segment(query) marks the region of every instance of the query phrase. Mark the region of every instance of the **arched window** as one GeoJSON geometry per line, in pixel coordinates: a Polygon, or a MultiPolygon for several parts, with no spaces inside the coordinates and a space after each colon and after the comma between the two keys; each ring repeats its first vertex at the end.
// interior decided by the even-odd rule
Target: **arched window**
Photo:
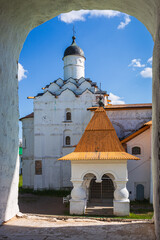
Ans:
{"type": "Polygon", "coordinates": [[[72,144],[71,143],[70,138],[70,136],[66,136],[65,140],[65,144],[68,145],[72,144]]]}
{"type": "Polygon", "coordinates": [[[140,155],[141,153],[141,148],[137,146],[136,146],[132,148],[132,154],[135,155],[140,155]]]}
{"type": "Polygon", "coordinates": [[[71,112],[67,112],[66,115],[66,119],[67,121],[71,121],[71,112]]]}

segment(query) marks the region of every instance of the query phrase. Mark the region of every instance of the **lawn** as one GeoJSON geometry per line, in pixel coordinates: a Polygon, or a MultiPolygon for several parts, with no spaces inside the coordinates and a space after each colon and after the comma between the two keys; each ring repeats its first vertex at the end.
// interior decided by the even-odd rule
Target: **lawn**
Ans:
{"type": "Polygon", "coordinates": [[[23,184],[23,180],[22,175],[19,175],[19,189],[22,188],[23,184]]]}

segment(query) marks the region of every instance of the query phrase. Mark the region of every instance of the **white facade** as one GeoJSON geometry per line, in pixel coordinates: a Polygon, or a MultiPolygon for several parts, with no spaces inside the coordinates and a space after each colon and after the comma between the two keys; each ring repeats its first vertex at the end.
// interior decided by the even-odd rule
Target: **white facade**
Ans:
{"type": "Polygon", "coordinates": [[[87,90],[77,98],[71,90],[67,89],[61,93],[61,95],[56,99],[51,93],[47,92],[42,96],[35,98],[34,103],[34,161],[41,160],[42,162],[42,175],[35,175],[34,180],[34,189],[38,189],[51,188],[57,189],[65,187],[71,187],[70,176],[70,162],[62,163],[57,160],[58,158],[71,152],[75,149],[73,146],[77,144],[80,139],[83,132],[91,117],[91,113],[87,109],[95,99],[94,94],[87,90]],[[71,120],[67,120],[66,116],[69,111],[71,115],[71,120]],[[66,145],[66,137],[70,137],[70,144],[66,145]]]}
{"type": "Polygon", "coordinates": [[[26,118],[24,119],[23,120],[22,130],[23,132],[23,146],[22,144],[23,150],[22,166],[23,182],[23,187],[28,187],[33,188],[34,186],[34,123],[32,118],[26,118]]]}
{"type": "Polygon", "coordinates": [[[136,147],[140,148],[140,154],[136,154],[136,156],[140,158],[140,161],[134,161],[132,160],[128,161],[128,168],[129,180],[127,184],[127,188],[129,192],[130,199],[133,200],[137,199],[138,190],[137,187],[141,185],[144,189],[144,199],[149,199],[152,204],[153,202],[153,195],[151,171],[151,126],[150,128],[140,134],[129,141],[127,143],[127,152],[131,154],[132,154],[133,148],[136,147]]]}
{"type": "MultiPolygon", "coordinates": [[[[133,133],[141,127],[144,125],[142,124],[144,124],[152,119],[152,109],[139,108],[133,107],[133,109],[121,110],[122,109],[116,110],[107,110],[107,114],[115,129],[118,137],[121,139],[122,139],[129,135],[133,133]]],[[[128,106],[130,106],[129,103],[128,106]]]]}

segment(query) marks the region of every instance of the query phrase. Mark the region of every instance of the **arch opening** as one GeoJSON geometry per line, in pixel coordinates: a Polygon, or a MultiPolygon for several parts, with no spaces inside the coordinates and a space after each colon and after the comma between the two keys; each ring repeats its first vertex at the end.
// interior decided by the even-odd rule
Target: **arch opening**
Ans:
{"type": "MultiPolygon", "coordinates": [[[[113,9],[122,11],[126,12],[125,11],[129,14],[131,14],[133,11],[133,15],[139,19],[140,19],[141,22],[146,23],[147,28],[149,29],[152,35],[153,35],[152,29],[153,22],[153,21],[146,13],[146,18],[145,15],[146,11],[147,13],[147,7],[143,8],[145,13],[141,13],[137,10],[136,12],[137,6],[137,5],[133,3],[130,0],[129,2],[129,6],[125,7],[126,6],[117,4],[117,6],[116,6],[108,1],[107,1],[106,5],[108,9],[113,9]],[[148,21],[147,19],[148,17],[148,21]],[[151,19],[151,21],[149,20],[151,19]],[[150,21],[150,24],[149,22],[150,21]]],[[[35,17],[33,22],[33,26],[35,26],[44,22],[48,20],[48,19],[52,17],[49,15],[55,16],[54,10],[48,9],[48,11],[46,11],[46,16],[41,17],[41,14],[39,14],[39,17],[35,17]]],[[[76,5],[72,7],[69,4],[68,9],[70,9],[70,10],[74,8],[76,9],[78,8],[76,5]]],[[[19,45],[22,46],[23,42],[23,37],[21,37],[20,44],[17,45],[19,49],[19,45]]],[[[39,13],[40,12],[41,12],[39,7],[35,6],[39,13]]],[[[28,24],[28,33],[30,30],[30,24],[28,24]]],[[[26,24],[27,26],[26,20],[26,18],[23,24],[25,25],[26,24]]],[[[105,6],[101,8],[103,9],[107,8],[105,6]]],[[[64,12],[63,9],[58,13],[63,12],[64,12]]],[[[24,28],[26,32],[25,33],[24,35],[26,35],[27,30],[24,28]]],[[[16,62],[16,58],[19,56],[14,56],[16,62]]],[[[93,8],[96,8],[94,4],[93,3],[93,8]]],[[[34,9],[32,9],[33,14],[34,13],[34,9]]],[[[39,5],[41,6],[41,4],[39,1],[39,5]]],[[[3,77],[6,79],[6,76],[3,77]]],[[[17,114],[17,111],[14,112],[17,114]]],[[[14,134],[13,132],[13,134],[11,133],[13,136],[14,134]]],[[[52,8],[54,9],[53,5],[52,8]]],[[[97,6],[98,8],[100,7],[98,6],[97,6]]],[[[153,28],[153,29],[157,29],[155,28],[153,28]]],[[[10,92],[9,95],[11,95],[10,92]]],[[[47,10],[47,5],[46,8],[47,10]]],[[[91,5],[90,7],[92,8],[91,5]]],[[[13,78],[15,81],[14,77],[13,78]]],[[[148,7],[150,8],[150,6],[148,7]]],[[[152,9],[148,9],[150,10],[152,9]]],[[[15,66],[14,68],[16,68],[15,66]]],[[[32,20],[32,17],[31,18],[32,20]]],[[[12,65],[13,67],[13,64],[12,65]]],[[[13,89],[12,90],[13,92],[13,89]]],[[[14,122],[15,124],[15,121],[14,122]]],[[[15,159],[14,160],[15,162],[15,159]]]]}
{"type": "MultiPolygon", "coordinates": [[[[69,137],[71,136],[66,136],[66,139],[64,140],[66,140],[64,145],[70,145],[71,138],[69,137]],[[68,141],[67,142],[67,140],[68,140],[68,141]]],[[[66,117],[66,120],[70,120],[72,119],[67,119],[66,117]]],[[[66,109],[69,110],[71,109],[66,109]]],[[[68,112],[67,111],[67,113],[68,113],[68,112]]],[[[72,138],[73,140],[73,137],[72,138]]]]}
{"type": "Polygon", "coordinates": [[[91,179],[90,186],[89,202],[94,203],[105,203],[103,204],[107,205],[107,203],[113,205],[114,192],[115,188],[113,182],[113,181],[109,175],[108,174],[104,174],[101,179],[103,180],[100,182],[96,182],[96,178],[94,177],[91,179]]]}

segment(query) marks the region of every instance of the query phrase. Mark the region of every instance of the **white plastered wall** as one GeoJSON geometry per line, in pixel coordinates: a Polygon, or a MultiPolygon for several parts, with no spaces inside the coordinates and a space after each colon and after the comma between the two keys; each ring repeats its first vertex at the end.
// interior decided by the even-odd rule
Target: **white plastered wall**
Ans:
{"type": "Polygon", "coordinates": [[[141,155],[135,155],[141,159],[137,161],[130,160],[127,165],[128,169],[128,178],[129,180],[127,184],[128,191],[130,192],[130,199],[135,201],[136,197],[136,186],[141,183],[144,187],[144,198],[149,200],[150,196],[150,192],[151,172],[151,132],[150,128],[144,132],[134,138],[128,142],[127,143],[127,152],[131,154],[132,154],[132,148],[136,146],[141,148],[141,155]]]}
{"type": "Polygon", "coordinates": [[[105,174],[109,174],[113,175],[115,180],[123,181],[127,181],[128,177],[127,168],[127,161],[125,160],[91,160],[85,161],[87,160],[79,161],[74,160],[76,161],[71,161],[71,181],[83,181],[85,175],[90,173],[96,176],[97,181],[101,181],[102,176],[105,174]]]}
{"type": "Polygon", "coordinates": [[[64,80],[66,80],[71,77],[75,79],[80,79],[81,77],[85,77],[85,58],[80,56],[73,55],[69,55],[69,56],[64,57],[64,80]]]}
{"type": "Polygon", "coordinates": [[[152,118],[152,109],[143,109],[139,108],[141,109],[125,110],[120,110],[106,111],[107,114],[114,127],[119,138],[123,138],[131,134],[140,128],[145,123],[151,120],[152,118]]]}
{"type": "Polygon", "coordinates": [[[86,109],[91,106],[95,99],[95,95],[90,92],[85,92],[77,98],[73,92],[68,89],[64,91],[56,98],[51,94],[47,92],[43,96],[37,97],[34,101],[34,160],[42,160],[42,175],[34,175],[34,189],[45,189],[43,188],[51,189],[55,189],[72,187],[72,183],[70,181],[71,173],[70,162],[61,162],[56,159],[67,154],[71,153],[74,149],[73,145],[76,145],[79,141],[91,117],[91,112],[86,109]],[[71,113],[71,121],[66,122],[66,109],[70,109],[71,113]],[[71,145],[66,147],[65,142],[65,137],[70,135],[71,141],[71,145]]]}
{"type": "Polygon", "coordinates": [[[23,146],[22,170],[23,180],[23,187],[26,188],[33,188],[34,184],[34,145],[34,118],[27,118],[22,120],[23,146]]]}

